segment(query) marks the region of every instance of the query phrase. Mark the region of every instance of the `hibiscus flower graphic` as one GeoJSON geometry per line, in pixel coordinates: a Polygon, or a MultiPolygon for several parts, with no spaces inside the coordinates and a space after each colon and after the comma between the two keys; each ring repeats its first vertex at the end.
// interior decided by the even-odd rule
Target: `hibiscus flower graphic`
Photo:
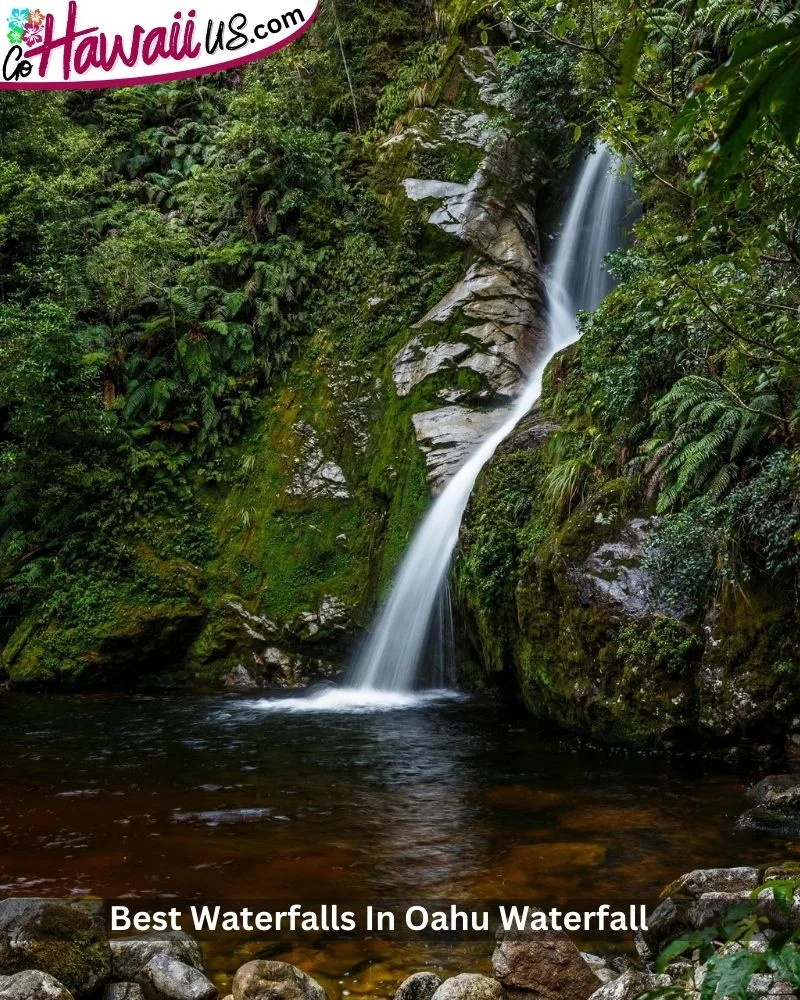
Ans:
{"type": "Polygon", "coordinates": [[[13,27],[8,31],[7,36],[9,43],[13,45],[20,44],[23,40],[23,34],[24,36],[23,28],[19,27],[13,27]]]}
{"type": "Polygon", "coordinates": [[[24,43],[30,47],[41,43],[43,39],[43,35],[41,27],[30,22],[28,22],[25,27],[24,32],[24,43]]]}
{"type": "Polygon", "coordinates": [[[36,9],[29,12],[28,23],[36,27],[41,27],[44,23],[46,19],[46,14],[39,9],[36,9]]]}
{"type": "Polygon", "coordinates": [[[11,10],[11,15],[8,19],[9,34],[14,31],[23,32],[30,19],[30,10],[27,8],[15,8],[11,10]]]}

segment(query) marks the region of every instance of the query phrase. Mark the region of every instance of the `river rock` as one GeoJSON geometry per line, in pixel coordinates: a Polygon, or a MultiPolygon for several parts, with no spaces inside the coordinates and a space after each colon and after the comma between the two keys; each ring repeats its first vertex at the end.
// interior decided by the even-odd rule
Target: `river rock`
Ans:
{"type": "Polygon", "coordinates": [[[432,1000],[503,1000],[503,990],[497,981],[481,974],[464,973],[447,979],[440,985],[432,996],[432,1000]]]}
{"type": "Polygon", "coordinates": [[[166,954],[159,954],[154,956],[140,972],[138,979],[146,1000],[218,1000],[218,990],[198,969],[166,954]]]}
{"type": "Polygon", "coordinates": [[[693,928],[702,929],[718,923],[725,914],[734,906],[750,899],[750,892],[706,892],[690,905],[687,915],[688,921],[693,928]]]}
{"type": "Polygon", "coordinates": [[[759,781],[750,792],[757,804],[738,818],[737,825],[739,829],[753,830],[783,837],[800,837],[800,778],[796,775],[773,775],[759,781]]]}
{"type": "Polygon", "coordinates": [[[567,935],[562,932],[549,931],[545,932],[501,932],[492,958],[494,975],[512,997],[519,990],[532,1000],[585,1000],[600,986],[600,981],[567,935]]]}
{"type": "Polygon", "coordinates": [[[685,909],[680,911],[674,899],[667,897],[647,916],[647,929],[637,933],[635,940],[637,950],[642,957],[646,959],[650,958],[659,951],[661,944],[686,926],[685,909]]]}
{"type": "Polygon", "coordinates": [[[7,899],[0,902],[0,972],[9,974],[34,969],[47,973],[78,997],[92,992],[111,975],[111,953],[101,920],[91,909],[81,904],[39,899],[7,899]]]}
{"type": "Polygon", "coordinates": [[[73,995],[63,984],[47,973],[39,971],[29,970],[7,977],[0,977],[0,1000],[73,1000],[73,995]]]}
{"type": "Polygon", "coordinates": [[[232,993],[234,1000],[328,1000],[325,991],[319,983],[295,966],[278,961],[254,960],[240,967],[233,980],[232,993]]]}
{"type": "Polygon", "coordinates": [[[646,992],[671,985],[670,977],[666,975],[654,975],[645,971],[632,970],[625,973],[618,979],[601,987],[592,994],[590,1000],[635,1000],[646,992]]]}
{"type": "Polygon", "coordinates": [[[105,989],[102,995],[102,1000],[145,1000],[144,994],[140,986],[135,983],[126,982],[122,983],[113,983],[106,985],[105,989]]]}
{"type": "Polygon", "coordinates": [[[114,939],[110,940],[112,977],[121,981],[135,981],[146,965],[155,957],[159,955],[171,957],[202,972],[204,967],[201,949],[197,941],[184,932],[174,931],[154,936],[142,936],[114,939]]]}
{"type": "Polygon", "coordinates": [[[396,993],[394,1000],[431,1000],[431,998],[442,983],[441,977],[431,972],[418,972],[410,976],[401,984],[396,993]]]}
{"type": "Polygon", "coordinates": [[[732,867],[734,868],[698,869],[683,875],[664,890],[661,897],[671,897],[676,900],[691,900],[698,899],[705,893],[741,893],[750,892],[761,883],[761,871],[753,867],[732,867]]]}
{"type": "Polygon", "coordinates": [[[774,890],[770,888],[765,888],[758,894],[757,909],[760,915],[766,917],[771,928],[778,931],[795,930],[800,929],[800,888],[793,891],[791,899],[776,897],[774,890]]]}

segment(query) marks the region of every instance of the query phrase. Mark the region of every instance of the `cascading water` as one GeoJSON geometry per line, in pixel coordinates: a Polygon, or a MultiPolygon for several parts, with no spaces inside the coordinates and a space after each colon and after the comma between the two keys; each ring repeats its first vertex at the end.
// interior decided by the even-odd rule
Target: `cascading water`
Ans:
{"type": "Polygon", "coordinates": [[[616,170],[612,155],[601,143],[584,164],[556,246],[551,275],[547,283],[548,340],[540,358],[503,424],[483,441],[438,496],[419,527],[403,559],[390,592],[375,621],[374,628],[348,672],[347,686],[306,699],[291,699],[264,705],[302,710],[368,707],[390,707],[418,700],[408,696],[418,687],[426,648],[434,645],[438,666],[430,680],[444,688],[450,679],[445,675],[452,632],[447,578],[463,515],[479,473],[501,443],[530,410],[540,396],[544,370],[554,355],[578,339],[576,312],[595,309],[611,286],[611,279],[601,266],[606,254],[621,244],[625,211],[630,201],[629,189],[616,170]]]}
{"type": "Polygon", "coordinates": [[[439,604],[445,601],[447,575],[465,509],[479,473],[500,445],[540,396],[544,370],[553,356],[577,339],[576,312],[595,308],[609,289],[612,281],[601,265],[606,254],[620,245],[624,210],[629,199],[629,191],[614,169],[613,159],[605,147],[600,146],[585,162],[556,247],[552,272],[547,286],[548,344],[522,392],[509,411],[507,419],[477,449],[446,486],[424,518],[400,566],[394,585],[376,620],[373,631],[353,665],[348,679],[354,688],[392,692],[412,691],[418,681],[420,665],[439,604]]]}

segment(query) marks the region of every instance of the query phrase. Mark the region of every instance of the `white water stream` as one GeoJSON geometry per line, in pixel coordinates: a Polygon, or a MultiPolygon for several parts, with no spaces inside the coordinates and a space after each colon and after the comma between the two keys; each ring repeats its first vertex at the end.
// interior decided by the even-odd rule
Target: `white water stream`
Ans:
{"type": "Polygon", "coordinates": [[[625,211],[631,202],[629,188],[619,176],[613,158],[601,144],[584,163],[555,248],[551,274],[547,282],[547,343],[523,390],[508,411],[507,419],[479,445],[435,500],[417,530],[402,561],[389,594],[379,612],[369,636],[348,672],[347,685],[306,698],[293,698],[260,703],[265,708],[302,711],[317,710],[368,710],[403,707],[431,697],[432,691],[415,693],[420,684],[426,650],[438,646],[439,675],[428,679],[441,688],[448,688],[452,678],[443,675],[446,658],[440,653],[452,637],[441,633],[449,620],[447,578],[462,518],[479,474],[499,446],[539,399],[545,369],[554,356],[577,339],[576,312],[595,309],[610,288],[612,281],[601,265],[606,254],[621,244],[625,211]]]}

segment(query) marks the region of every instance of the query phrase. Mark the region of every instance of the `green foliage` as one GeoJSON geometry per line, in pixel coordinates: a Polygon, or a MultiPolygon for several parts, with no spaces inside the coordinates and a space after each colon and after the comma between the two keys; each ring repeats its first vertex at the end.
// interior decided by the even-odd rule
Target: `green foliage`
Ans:
{"type": "Polygon", "coordinates": [[[651,2],[604,0],[588,5],[572,0],[534,0],[502,8],[520,26],[519,64],[540,59],[542,46],[561,47],[577,86],[576,134],[595,131],[626,160],[644,210],[629,248],[611,256],[610,266],[619,284],[592,316],[582,318],[583,336],[571,359],[561,363],[545,400],[580,445],[549,475],[547,499],[562,519],[593,486],[593,477],[629,476],[638,483],[644,508],[652,502],[662,518],[648,556],[661,595],[672,607],[697,610],[763,575],[797,583],[800,428],[800,257],[796,232],[800,209],[800,158],[796,94],[800,18],[790,2],[744,5],[728,0],[651,2]]]}
{"type": "MultiPolygon", "coordinates": [[[[656,961],[656,971],[663,972],[674,958],[697,951],[700,962],[705,965],[705,974],[699,996],[701,1000],[721,1000],[727,998],[746,1000],[749,995],[748,988],[754,975],[761,973],[772,973],[778,981],[788,982],[792,988],[800,987],[800,934],[789,932],[772,935],[765,948],[749,948],[751,938],[762,931],[767,919],[757,915],[755,904],[758,894],[766,888],[772,889],[777,897],[780,892],[788,892],[790,900],[798,886],[797,881],[782,880],[768,883],[754,891],[751,901],[732,905],[718,924],[704,929],[680,934],[664,946],[656,961]]],[[[642,1000],[686,1000],[697,995],[692,985],[677,984],[669,988],[651,991],[643,995],[642,1000]]]]}

